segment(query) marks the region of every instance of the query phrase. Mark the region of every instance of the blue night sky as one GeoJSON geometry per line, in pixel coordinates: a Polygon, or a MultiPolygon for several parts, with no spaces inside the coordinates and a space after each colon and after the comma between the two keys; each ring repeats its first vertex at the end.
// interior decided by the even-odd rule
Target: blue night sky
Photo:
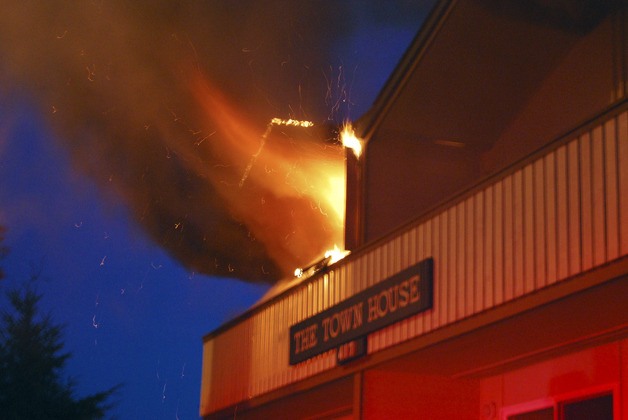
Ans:
{"type": "MultiPolygon", "coordinates": [[[[138,224],[127,203],[104,182],[88,175],[69,153],[64,131],[53,130],[49,123],[50,106],[42,106],[38,90],[26,83],[0,79],[0,224],[7,229],[4,243],[11,251],[2,263],[7,276],[0,284],[1,293],[36,276],[35,287],[43,296],[41,308],[50,313],[56,323],[64,324],[65,350],[72,354],[65,373],[77,381],[77,394],[82,396],[101,391],[120,383],[124,386],[114,400],[116,406],[109,414],[119,419],[192,419],[198,417],[202,345],[202,336],[251,307],[270,286],[198,273],[179,262],[138,224]]],[[[320,64],[322,68],[344,68],[350,86],[351,110],[344,116],[355,119],[366,111],[418,29],[426,7],[397,2],[406,6],[383,18],[375,13],[367,15],[357,10],[351,30],[344,32],[325,45],[320,64]]],[[[2,296],[0,305],[7,305],[2,296]]]]}
{"type": "Polygon", "coordinates": [[[11,123],[2,146],[0,195],[2,222],[8,229],[5,241],[11,252],[3,263],[6,273],[2,291],[16,285],[39,272],[36,289],[43,294],[42,309],[52,314],[55,322],[64,324],[65,349],[73,354],[67,365],[67,375],[77,379],[79,393],[86,395],[123,383],[115,413],[122,419],[155,418],[196,418],[198,410],[202,336],[237,314],[245,310],[259,298],[267,288],[234,280],[197,275],[184,268],[153,243],[131,221],[123,205],[106,200],[93,182],[72,172],[67,156],[56,145],[33,109],[26,102],[14,103],[10,112],[3,108],[1,115],[3,121],[10,114],[11,123]]]}

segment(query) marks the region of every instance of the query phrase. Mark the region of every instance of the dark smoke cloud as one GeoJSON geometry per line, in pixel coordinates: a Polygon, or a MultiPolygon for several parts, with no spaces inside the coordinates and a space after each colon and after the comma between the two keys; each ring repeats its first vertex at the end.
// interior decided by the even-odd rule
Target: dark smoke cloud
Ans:
{"type": "MultiPolygon", "coordinates": [[[[209,115],[200,103],[198,90],[208,86],[207,94],[224,95],[257,143],[272,117],[310,119],[319,126],[338,122],[350,112],[350,76],[345,75],[336,58],[327,56],[333,42],[348,35],[355,23],[346,17],[368,14],[385,20],[393,6],[361,9],[362,2],[300,1],[104,1],[3,1],[0,17],[0,93],[14,91],[32,96],[71,155],[76,169],[96,179],[110,197],[124,201],[151,237],[189,268],[207,274],[236,277],[244,280],[274,282],[299,264],[306,264],[319,255],[332,236],[322,208],[301,194],[278,195],[258,179],[264,176],[263,166],[257,166],[243,188],[236,185],[251,158],[250,149],[238,160],[221,147],[230,135],[216,115],[209,115]],[[291,242],[290,235],[296,231],[300,240],[291,242]]],[[[296,168],[311,157],[334,160],[341,159],[337,149],[324,142],[332,135],[326,128],[315,131],[276,129],[269,140],[287,146],[274,151],[296,168]]]]}

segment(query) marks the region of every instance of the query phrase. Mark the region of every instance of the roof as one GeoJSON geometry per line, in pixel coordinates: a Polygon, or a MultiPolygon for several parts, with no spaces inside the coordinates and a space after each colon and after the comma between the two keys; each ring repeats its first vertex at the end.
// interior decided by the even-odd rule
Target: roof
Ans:
{"type": "Polygon", "coordinates": [[[539,0],[526,2],[514,0],[495,1],[491,0],[462,1],[446,0],[438,3],[370,110],[356,125],[368,142],[375,132],[407,137],[417,141],[450,143],[455,142],[475,151],[483,151],[489,149],[543,80],[575,42],[615,5],[616,1],[539,0]]]}

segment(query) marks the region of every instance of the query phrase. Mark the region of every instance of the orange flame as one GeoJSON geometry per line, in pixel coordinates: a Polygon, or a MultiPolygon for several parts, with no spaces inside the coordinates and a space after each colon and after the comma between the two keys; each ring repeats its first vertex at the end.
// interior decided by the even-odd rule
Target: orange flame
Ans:
{"type": "Polygon", "coordinates": [[[342,129],[340,134],[341,142],[343,146],[352,150],[357,158],[359,158],[361,154],[362,150],[362,140],[356,136],[353,128],[349,122],[345,122],[342,129]]]}
{"type": "Polygon", "coordinates": [[[211,86],[208,81],[199,78],[192,87],[198,101],[204,111],[209,131],[215,130],[221,134],[218,140],[203,142],[201,146],[211,148],[210,155],[220,157],[204,169],[214,186],[228,204],[235,219],[245,224],[256,240],[260,240],[265,246],[269,255],[281,268],[284,274],[291,273],[294,267],[301,266],[315,259],[336,244],[344,244],[345,176],[344,154],[341,148],[298,133],[291,139],[280,130],[271,129],[278,125],[308,128],[314,125],[307,121],[272,119],[265,130],[255,126],[237,110],[219,90],[211,86]]]}
{"type": "Polygon", "coordinates": [[[346,250],[342,250],[336,245],[334,245],[334,248],[326,251],[325,254],[325,258],[330,258],[329,265],[333,264],[339,261],[349,254],[350,252],[346,250]]]}

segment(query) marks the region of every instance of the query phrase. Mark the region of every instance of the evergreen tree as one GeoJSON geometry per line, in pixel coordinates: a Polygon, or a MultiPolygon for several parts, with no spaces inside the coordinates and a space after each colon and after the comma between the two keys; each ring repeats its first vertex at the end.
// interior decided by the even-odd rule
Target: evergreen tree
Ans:
{"type": "Polygon", "coordinates": [[[118,387],[80,399],[74,397],[74,383],[70,380],[62,378],[62,370],[71,354],[63,352],[62,327],[54,323],[49,315],[39,315],[38,304],[41,298],[30,286],[26,286],[21,290],[11,290],[6,294],[12,310],[3,309],[0,313],[0,418],[8,420],[101,419],[111,407],[107,402],[118,387]]]}

